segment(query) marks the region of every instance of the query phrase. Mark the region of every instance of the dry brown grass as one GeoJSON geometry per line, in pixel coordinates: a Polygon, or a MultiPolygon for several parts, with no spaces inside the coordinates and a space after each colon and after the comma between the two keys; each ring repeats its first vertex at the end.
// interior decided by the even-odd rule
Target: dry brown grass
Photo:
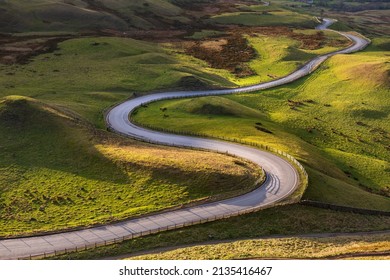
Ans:
{"type": "Polygon", "coordinates": [[[347,258],[362,257],[370,259],[385,258],[390,254],[390,238],[388,234],[377,234],[366,236],[351,236],[316,238],[302,238],[298,237],[294,238],[279,238],[255,240],[249,240],[237,241],[219,244],[195,246],[146,255],[134,257],[131,259],[230,259],[275,259],[286,258],[290,259],[323,258],[327,259],[338,258],[347,258]]]}
{"type": "Polygon", "coordinates": [[[228,41],[227,39],[217,39],[215,40],[205,41],[200,43],[200,47],[204,48],[209,50],[222,51],[224,46],[227,45],[228,41]]]}

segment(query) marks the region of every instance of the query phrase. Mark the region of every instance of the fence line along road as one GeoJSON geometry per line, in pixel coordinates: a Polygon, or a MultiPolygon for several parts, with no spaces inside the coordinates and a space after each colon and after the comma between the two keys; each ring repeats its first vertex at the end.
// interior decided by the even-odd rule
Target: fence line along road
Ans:
{"type": "MultiPolygon", "coordinates": [[[[319,56],[306,63],[303,67],[284,77],[273,81],[241,88],[203,91],[185,91],[158,93],[145,96],[126,101],[112,108],[106,115],[106,121],[109,128],[117,133],[145,141],[159,144],[210,150],[230,154],[247,159],[262,167],[268,177],[261,187],[249,193],[237,197],[203,205],[153,215],[146,217],[120,222],[113,224],[68,232],[21,238],[7,239],[0,240],[0,259],[9,259],[43,257],[49,255],[90,248],[120,242],[124,240],[186,226],[203,223],[256,211],[263,208],[270,207],[291,195],[299,185],[299,175],[292,161],[301,166],[294,158],[282,151],[283,157],[267,151],[263,151],[255,148],[217,140],[162,133],[139,127],[129,121],[129,115],[138,107],[151,102],[171,98],[179,98],[228,94],[257,91],[289,83],[309,74],[328,58],[336,54],[344,54],[354,52],[362,49],[369,44],[369,40],[347,33],[339,33],[352,41],[351,46],[342,50],[319,56]]],[[[324,30],[334,21],[325,19],[318,29],[324,30]]]]}

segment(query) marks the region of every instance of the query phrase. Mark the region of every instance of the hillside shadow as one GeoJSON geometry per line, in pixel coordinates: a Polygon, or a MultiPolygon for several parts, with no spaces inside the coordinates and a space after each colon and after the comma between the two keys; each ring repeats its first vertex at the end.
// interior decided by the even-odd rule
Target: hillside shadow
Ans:
{"type": "Polygon", "coordinates": [[[98,181],[103,181],[119,183],[129,183],[128,175],[123,171],[112,161],[106,157],[93,146],[99,137],[92,128],[88,127],[74,116],[62,115],[52,115],[62,113],[54,111],[49,113],[52,108],[48,107],[44,109],[43,105],[22,99],[17,101],[6,102],[6,106],[0,107],[0,130],[2,137],[0,139],[0,145],[2,148],[2,158],[0,161],[0,167],[17,166],[24,170],[32,170],[35,168],[43,168],[55,170],[98,181]]]}

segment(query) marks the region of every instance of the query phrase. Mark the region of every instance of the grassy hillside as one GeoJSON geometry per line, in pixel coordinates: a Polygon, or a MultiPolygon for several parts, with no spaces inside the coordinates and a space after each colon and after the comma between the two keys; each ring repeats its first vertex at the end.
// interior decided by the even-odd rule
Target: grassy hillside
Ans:
{"type": "Polygon", "coordinates": [[[183,132],[195,132],[216,137],[234,138],[269,145],[294,155],[304,163],[309,173],[310,185],[304,198],[339,204],[378,209],[390,210],[389,188],[390,184],[389,167],[389,106],[388,102],[389,66],[382,46],[386,46],[383,40],[374,40],[374,45],[364,52],[351,55],[340,55],[331,59],[312,75],[291,84],[253,94],[242,94],[223,97],[193,99],[157,102],[148,107],[139,109],[135,117],[138,122],[153,126],[172,129],[183,132]],[[167,108],[164,113],[169,118],[163,118],[160,108],[167,108]]]}
{"type": "Polygon", "coordinates": [[[390,242],[387,234],[378,234],[376,235],[361,236],[323,237],[320,238],[308,237],[275,238],[259,240],[246,240],[223,243],[219,244],[201,245],[197,245],[179,249],[174,249],[158,253],[153,253],[129,258],[129,259],[152,260],[189,260],[242,259],[280,259],[307,259],[318,258],[323,259],[336,258],[349,258],[358,255],[363,255],[371,256],[370,259],[377,259],[376,254],[387,253],[390,251],[390,242]]]}
{"type": "Polygon", "coordinates": [[[160,0],[130,1],[122,0],[101,0],[97,1],[87,0],[40,0],[36,1],[16,0],[11,1],[0,1],[0,31],[5,32],[51,31],[87,31],[105,29],[126,30],[133,28],[147,29],[176,22],[187,22],[190,20],[182,15],[183,10],[168,1],[160,0]]]}
{"type": "Polygon", "coordinates": [[[28,233],[34,231],[44,231],[111,221],[151,212],[204,199],[213,200],[235,195],[252,189],[262,173],[254,164],[223,155],[149,145],[121,138],[106,132],[96,130],[78,116],[63,109],[45,104],[30,98],[12,96],[0,99],[0,149],[1,153],[0,162],[0,236],[17,233],[28,233]]]}
{"type": "MultiPolygon", "coordinates": [[[[231,31],[246,35],[249,45],[256,50],[259,57],[245,64],[253,70],[253,75],[240,78],[225,69],[211,69],[206,62],[157,44],[116,37],[100,37],[76,38],[60,43],[54,52],[35,56],[25,64],[0,65],[0,231],[0,235],[47,230],[111,221],[209,197],[219,198],[236,194],[236,190],[245,191],[252,186],[258,171],[253,165],[225,156],[141,144],[94,129],[104,127],[103,111],[115,103],[151,91],[176,88],[230,87],[269,80],[285,75],[315,55],[337,49],[340,36],[328,32],[317,48],[310,48],[300,39],[288,35],[263,33],[251,30],[266,25],[282,25],[292,32],[317,36],[314,30],[290,30],[290,26],[311,28],[316,24],[310,16],[301,15],[273,5],[269,7],[240,5],[240,11],[221,5],[214,14],[224,13],[207,20],[207,7],[193,13],[186,8],[201,1],[209,5],[211,1],[165,0],[130,1],[126,0],[106,0],[94,1],[72,0],[0,1],[0,32],[25,32],[30,35],[50,31],[51,36],[65,32],[75,36],[80,32],[112,29],[112,34],[123,35],[122,30],[142,30],[140,37],[150,34],[147,30],[155,28],[170,32],[176,28],[186,31],[181,36],[206,28],[207,32],[195,33],[195,38],[205,39],[231,31]],[[196,28],[188,30],[189,19],[196,21],[196,28]]],[[[266,144],[293,154],[306,164],[311,179],[306,198],[341,204],[378,209],[389,209],[389,199],[366,191],[388,194],[389,178],[389,137],[387,93],[388,71],[384,52],[389,44],[386,38],[376,39],[368,52],[351,57],[343,56],[333,59],[313,76],[288,86],[255,94],[185,100],[154,104],[139,119],[154,125],[246,140],[266,144]],[[161,107],[166,107],[167,119],[161,113],[161,107]],[[331,80],[331,87],[324,87],[331,80]]],[[[361,216],[296,207],[270,210],[248,219],[234,220],[235,228],[230,230],[226,224],[200,230],[199,235],[188,238],[193,232],[185,230],[162,236],[165,242],[185,242],[217,236],[221,238],[247,236],[254,225],[259,227],[253,235],[307,231],[377,229],[389,224],[386,218],[361,216]],[[282,221],[279,226],[271,222],[275,217],[282,221]]],[[[156,33],[153,38],[162,39],[165,34],[156,33]]],[[[33,46],[36,37],[27,37],[33,46]]],[[[17,42],[13,47],[27,47],[17,42]]]]}
{"type": "Polygon", "coordinates": [[[83,1],[78,1],[68,2],[59,0],[53,1],[44,0],[34,1],[17,0],[15,1],[4,1],[0,4],[1,26],[0,31],[7,32],[48,31],[53,31],[66,30],[66,31],[99,29],[103,28],[124,29],[127,27],[126,22],[114,15],[89,9],[87,3],[83,1]]]}
{"type": "Polygon", "coordinates": [[[332,18],[340,20],[332,26],[332,29],[336,29],[342,31],[349,31],[353,30],[371,37],[386,36],[390,36],[390,28],[389,24],[390,14],[390,6],[388,2],[384,1],[355,1],[351,2],[347,1],[343,1],[343,4],[340,8],[340,1],[315,1],[311,6],[303,2],[299,2],[292,0],[274,0],[270,6],[262,9],[270,10],[282,7],[295,12],[317,16],[321,15],[324,17],[332,18]]]}
{"type": "MultiPolygon", "coordinates": [[[[185,61],[196,65],[206,73],[218,75],[231,82],[237,85],[243,86],[272,80],[287,75],[315,56],[337,50],[345,47],[349,45],[349,41],[342,36],[334,32],[320,32],[310,29],[291,29],[283,27],[267,27],[267,28],[235,30],[244,34],[249,46],[255,51],[255,57],[248,61],[243,63],[237,63],[238,58],[235,54],[231,57],[225,57],[224,54],[210,53],[207,61],[197,59],[182,50],[184,43],[170,44],[166,44],[166,46],[176,52],[178,60],[185,61]],[[219,68],[213,68],[209,65],[220,65],[219,61],[221,57],[225,60],[229,60],[228,64],[237,65],[234,71],[223,69],[223,65],[219,68]],[[234,72],[240,72],[240,69],[249,69],[250,74],[245,75],[238,75],[234,72]]],[[[201,43],[206,46],[214,47],[224,40],[223,34],[221,38],[202,38],[201,43]]],[[[214,33],[206,32],[196,34],[199,36],[206,36],[214,33]]],[[[201,52],[200,57],[210,49],[205,48],[198,50],[201,52]]]]}
{"type": "MultiPolygon", "coordinates": [[[[24,95],[66,107],[77,112],[99,127],[104,127],[103,110],[109,106],[126,98],[131,97],[134,92],[144,92],[166,88],[173,88],[193,86],[185,77],[191,76],[202,85],[231,87],[237,84],[245,84],[272,79],[272,77],[284,75],[314,55],[312,50],[302,48],[300,41],[284,36],[279,38],[262,35],[257,37],[248,37],[249,42],[258,53],[258,57],[248,63],[248,67],[255,71],[256,75],[242,78],[238,78],[226,70],[209,68],[205,62],[172,50],[166,50],[157,44],[124,38],[101,37],[97,38],[81,38],[68,40],[59,44],[57,50],[52,53],[44,54],[34,57],[30,63],[26,64],[0,65],[0,96],[17,95],[24,95]]],[[[325,34],[324,45],[314,51],[320,52],[332,49],[330,42],[333,35],[325,34]]]]}
{"type": "Polygon", "coordinates": [[[25,65],[0,65],[0,97],[11,95],[23,95],[66,107],[77,112],[99,127],[104,127],[103,110],[121,100],[131,97],[133,92],[156,90],[156,89],[182,87],[186,85],[181,79],[190,75],[206,83],[228,86],[233,84],[213,74],[203,73],[201,68],[186,61],[181,61],[154,43],[149,43],[123,38],[100,37],[102,38],[86,38],[69,40],[59,44],[58,49],[54,53],[40,55],[34,58],[32,62],[25,65]]]}

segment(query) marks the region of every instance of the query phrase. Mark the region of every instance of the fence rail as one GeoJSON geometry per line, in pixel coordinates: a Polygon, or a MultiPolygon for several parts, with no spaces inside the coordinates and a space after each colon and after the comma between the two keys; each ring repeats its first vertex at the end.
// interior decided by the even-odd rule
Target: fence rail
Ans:
{"type": "MultiPolygon", "coordinates": [[[[147,230],[121,237],[122,238],[116,238],[102,242],[97,242],[82,246],[77,246],[60,250],[56,250],[39,254],[31,255],[18,259],[38,259],[58,256],[69,253],[80,252],[105,246],[116,244],[136,238],[158,233],[190,226],[202,224],[219,220],[256,212],[260,210],[272,207],[271,205],[267,206],[255,207],[235,212],[230,214],[218,215],[205,219],[201,219],[189,222],[180,223],[151,230],[147,230]]],[[[304,200],[297,203],[296,204],[340,211],[344,211],[369,215],[377,215],[390,216],[390,212],[384,211],[365,209],[330,204],[314,201],[304,200]]]]}
{"type": "Polygon", "coordinates": [[[350,212],[360,214],[369,215],[390,216],[390,212],[388,211],[375,210],[369,209],[359,208],[347,206],[338,205],[327,203],[309,200],[303,200],[298,203],[301,205],[310,206],[325,209],[336,210],[334,211],[350,212]]]}
{"type": "Polygon", "coordinates": [[[100,242],[96,242],[88,244],[81,246],[77,246],[66,248],[62,250],[55,250],[37,254],[33,254],[26,256],[18,258],[20,260],[28,260],[39,259],[58,256],[69,253],[78,252],[82,252],[88,250],[115,244],[121,243],[125,241],[140,237],[146,236],[171,230],[178,229],[190,226],[197,225],[238,216],[242,215],[256,212],[262,209],[273,207],[275,205],[269,205],[267,206],[260,206],[234,212],[229,214],[215,215],[212,217],[204,219],[202,218],[189,222],[180,223],[169,226],[166,226],[150,230],[143,231],[129,234],[129,235],[100,242]]]}

